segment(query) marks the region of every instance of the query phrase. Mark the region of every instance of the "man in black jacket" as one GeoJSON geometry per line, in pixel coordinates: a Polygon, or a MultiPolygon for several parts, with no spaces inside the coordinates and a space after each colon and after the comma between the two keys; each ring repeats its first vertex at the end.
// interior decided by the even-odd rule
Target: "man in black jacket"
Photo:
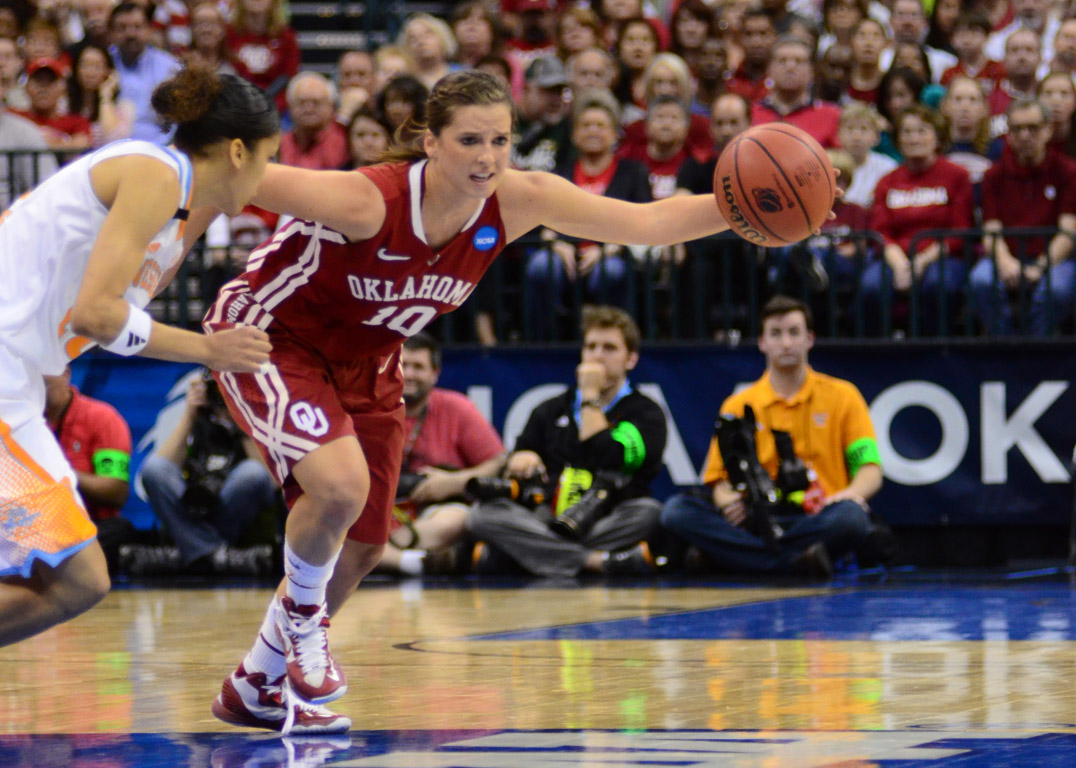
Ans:
{"type": "Polygon", "coordinates": [[[506,474],[524,488],[540,487],[546,501],[530,508],[520,503],[524,496],[533,500],[535,493],[521,494],[519,500],[499,499],[483,502],[470,509],[467,526],[488,551],[484,557],[505,555],[532,574],[543,576],[574,576],[583,571],[603,573],[648,573],[655,567],[644,540],[656,529],[661,504],[649,496],[649,484],[661,468],[666,438],[666,418],[661,406],[632,387],[627,377],[638,361],[640,333],[628,313],[612,307],[598,307],[584,312],[582,361],[576,369],[576,387],[539,405],[532,413],[507,462],[506,474]]]}

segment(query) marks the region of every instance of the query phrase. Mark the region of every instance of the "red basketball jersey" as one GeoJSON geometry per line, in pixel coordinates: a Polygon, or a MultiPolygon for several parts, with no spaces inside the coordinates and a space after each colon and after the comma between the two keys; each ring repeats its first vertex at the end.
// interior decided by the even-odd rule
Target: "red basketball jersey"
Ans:
{"type": "Polygon", "coordinates": [[[292,221],[250,255],[247,272],[237,280],[248,284],[250,302],[224,301],[227,287],[211,313],[212,320],[249,323],[268,330],[274,323],[317,350],[330,362],[351,360],[358,356],[388,355],[439,315],[461,307],[506,241],[496,194],[478,205],[471,219],[447,245],[435,252],[426,241],[421,215],[425,159],[414,164],[396,163],[357,169],[377,185],[385,200],[386,218],[377,235],[360,242],[350,242],[341,234],[323,225],[299,220],[292,221]],[[214,313],[224,311],[228,317],[212,318],[214,313]]]}

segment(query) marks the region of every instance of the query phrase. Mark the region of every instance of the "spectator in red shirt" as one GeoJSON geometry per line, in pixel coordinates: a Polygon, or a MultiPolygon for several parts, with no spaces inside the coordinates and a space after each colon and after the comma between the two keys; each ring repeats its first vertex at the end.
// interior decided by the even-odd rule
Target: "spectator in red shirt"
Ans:
{"type": "Polygon", "coordinates": [[[654,200],[670,197],[675,193],[677,175],[688,154],[685,143],[688,131],[689,113],[686,104],[673,96],[664,95],[651,99],[645,124],[646,144],[620,156],[641,162],[648,168],[652,196],[654,200]]]}
{"type": "Polygon", "coordinates": [[[768,75],[772,49],[778,37],[771,16],[761,9],[752,9],[744,14],[741,35],[744,54],[743,60],[729,78],[726,84],[729,91],[741,95],[751,103],[757,102],[769,93],[768,75]]]}
{"type": "Polygon", "coordinates": [[[397,494],[408,502],[397,509],[411,514],[414,522],[393,532],[379,564],[380,569],[418,575],[430,571],[434,559],[444,564],[445,558],[437,558],[462,539],[466,531],[467,506],[462,502],[468,481],[473,478],[496,476],[502,468],[506,453],[499,436],[468,398],[461,393],[436,387],[442,368],[442,350],[436,339],[423,331],[405,340],[401,353],[407,441],[402,462],[401,489],[407,492],[397,494]]]}
{"type": "MultiPolygon", "coordinates": [[[[939,305],[942,292],[946,294],[948,310],[953,313],[963,289],[968,270],[963,258],[963,241],[956,237],[945,240],[918,240],[915,252],[910,253],[913,241],[922,231],[934,229],[963,229],[972,227],[972,185],[967,171],[939,155],[944,135],[939,116],[926,107],[915,105],[902,111],[896,121],[897,144],[903,156],[903,164],[880,180],[875,191],[870,225],[885,238],[884,258],[866,266],[861,281],[864,299],[868,306],[882,308],[883,293],[890,287],[903,295],[917,283],[920,296],[924,332],[929,336],[939,331],[939,305]]],[[[868,318],[873,323],[880,315],[870,312],[868,318]]]]}
{"type": "Polygon", "coordinates": [[[92,128],[89,120],[78,114],[65,114],[60,111],[60,101],[67,93],[67,69],[59,61],[52,59],[39,59],[27,65],[27,77],[26,88],[30,103],[29,110],[11,110],[40,126],[49,145],[53,149],[80,150],[89,148],[93,143],[92,128]]]}
{"type": "Polygon", "coordinates": [[[92,520],[96,521],[117,517],[128,498],[130,477],[131,435],[127,423],[113,406],[82,394],[70,382],[71,374],[69,366],[62,375],[46,377],[46,404],[45,417],[77,475],[77,487],[92,520]]]}
{"type": "Polygon", "coordinates": [[[810,46],[798,37],[784,36],[774,45],[770,67],[772,90],[770,94],[753,105],[751,123],[756,125],[774,122],[784,122],[802,129],[813,137],[824,147],[838,147],[838,126],[841,110],[834,104],[813,100],[810,93],[813,74],[810,46]]]}
{"type": "Polygon", "coordinates": [[[98,536],[110,565],[110,570],[114,571],[119,546],[134,539],[135,533],[132,524],[119,515],[129,496],[132,440],[127,423],[115,408],[108,404],[82,394],[70,384],[71,372],[69,366],[60,376],[45,376],[46,391],[45,418],[76,475],[78,491],[90,517],[98,528],[98,536]]]}
{"type": "MultiPolygon", "coordinates": [[[[685,62],[673,53],[661,53],[654,57],[648,66],[641,80],[643,110],[634,105],[625,108],[622,118],[626,123],[620,150],[620,156],[630,156],[641,160],[648,141],[645,116],[649,113],[649,107],[657,97],[669,97],[685,104],[690,102],[692,88],[690,72],[685,62]],[[633,119],[630,114],[640,114],[639,119],[633,119]]],[[[689,154],[701,160],[708,158],[712,153],[708,121],[704,115],[689,114],[688,130],[686,144],[689,154]]]]}
{"type": "Polygon", "coordinates": [[[983,231],[988,232],[1017,227],[1057,227],[1060,231],[1048,241],[1040,237],[1020,241],[1014,238],[987,237],[984,241],[986,254],[971,271],[969,297],[987,332],[1005,334],[1012,333],[1012,311],[1008,296],[1022,287],[1031,287],[1031,304],[1023,325],[1032,335],[1045,336],[1052,332],[1058,320],[1071,316],[1076,285],[1076,263],[1072,259],[1073,245],[1072,232],[1076,231],[1076,162],[1049,148],[1050,127],[1047,108],[1039,101],[1022,99],[1011,103],[1008,113],[1009,132],[1006,147],[999,162],[986,173],[983,182],[983,231]]]}
{"type": "Polygon", "coordinates": [[[980,11],[973,10],[961,14],[956,20],[951,37],[952,45],[958,56],[958,63],[944,72],[940,82],[946,87],[958,74],[978,79],[986,93],[990,95],[1005,76],[1004,66],[1000,62],[988,59],[982,49],[991,30],[989,21],[980,11]]]}
{"type": "Polygon", "coordinates": [[[228,31],[227,46],[238,74],[261,88],[275,98],[279,110],[283,113],[287,108],[285,90],[289,81],[298,72],[301,61],[301,54],[294,31],[287,25],[284,0],[238,0],[235,6],[233,21],[228,31]]]}
{"type": "Polygon", "coordinates": [[[1027,28],[1019,28],[1010,34],[1005,43],[1004,65],[1007,76],[990,95],[989,100],[990,112],[992,116],[991,133],[993,137],[1004,135],[1007,131],[1005,115],[1009,104],[1016,99],[1034,97],[1037,84],[1037,73],[1042,61],[1041,41],[1037,33],[1027,28]]]}
{"type": "Polygon", "coordinates": [[[884,27],[874,18],[864,18],[857,25],[852,37],[853,69],[849,80],[848,95],[852,100],[861,101],[878,106],[878,94],[884,73],[880,66],[880,58],[888,43],[888,38],[884,27]]]}
{"type": "Polygon", "coordinates": [[[312,72],[304,72],[297,75],[288,85],[286,96],[293,123],[293,129],[283,135],[279,155],[282,164],[311,169],[340,169],[350,160],[346,129],[335,121],[336,88],[322,75],[312,72]]]}

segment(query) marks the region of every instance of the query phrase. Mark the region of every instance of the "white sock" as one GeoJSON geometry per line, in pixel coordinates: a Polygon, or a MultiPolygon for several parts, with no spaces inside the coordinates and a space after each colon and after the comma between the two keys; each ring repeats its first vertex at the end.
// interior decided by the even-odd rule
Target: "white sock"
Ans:
{"type": "Polygon", "coordinates": [[[286,672],[286,668],[284,652],[280,642],[276,628],[275,614],[279,607],[278,599],[274,596],[265,615],[259,634],[251,650],[244,659],[243,663],[244,669],[248,672],[260,672],[265,673],[269,681],[274,681],[286,672]]]}
{"type": "Polygon", "coordinates": [[[320,566],[310,564],[298,556],[285,540],[284,553],[284,562],[286,578],[286,594],[298,605],[324,605],[326,594],[326,586],[331,576],[340,553],[339,549],[328,562],[320,566]]]}
{"type": "Polygon", "coordinates": [[[426,551],[419,549],[409,549],[401,552],[399,566],[400,571],[405,574],[415,576],[422,575],[423,571],[423,560],[426,555],[426,551]]]}

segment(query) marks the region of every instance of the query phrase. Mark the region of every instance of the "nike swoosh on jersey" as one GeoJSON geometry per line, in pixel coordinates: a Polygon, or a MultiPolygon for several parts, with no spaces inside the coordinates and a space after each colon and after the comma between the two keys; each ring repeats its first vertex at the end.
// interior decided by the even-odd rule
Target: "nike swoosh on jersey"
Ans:
{"type": "Polygon", "coordinates": [[[384,248],[380,248],[377,253],[377,257],[382,260],[389,261],[398,261],[409,260],[412,256],[406,255],[394,254],[390,253],[384,248]]]}

